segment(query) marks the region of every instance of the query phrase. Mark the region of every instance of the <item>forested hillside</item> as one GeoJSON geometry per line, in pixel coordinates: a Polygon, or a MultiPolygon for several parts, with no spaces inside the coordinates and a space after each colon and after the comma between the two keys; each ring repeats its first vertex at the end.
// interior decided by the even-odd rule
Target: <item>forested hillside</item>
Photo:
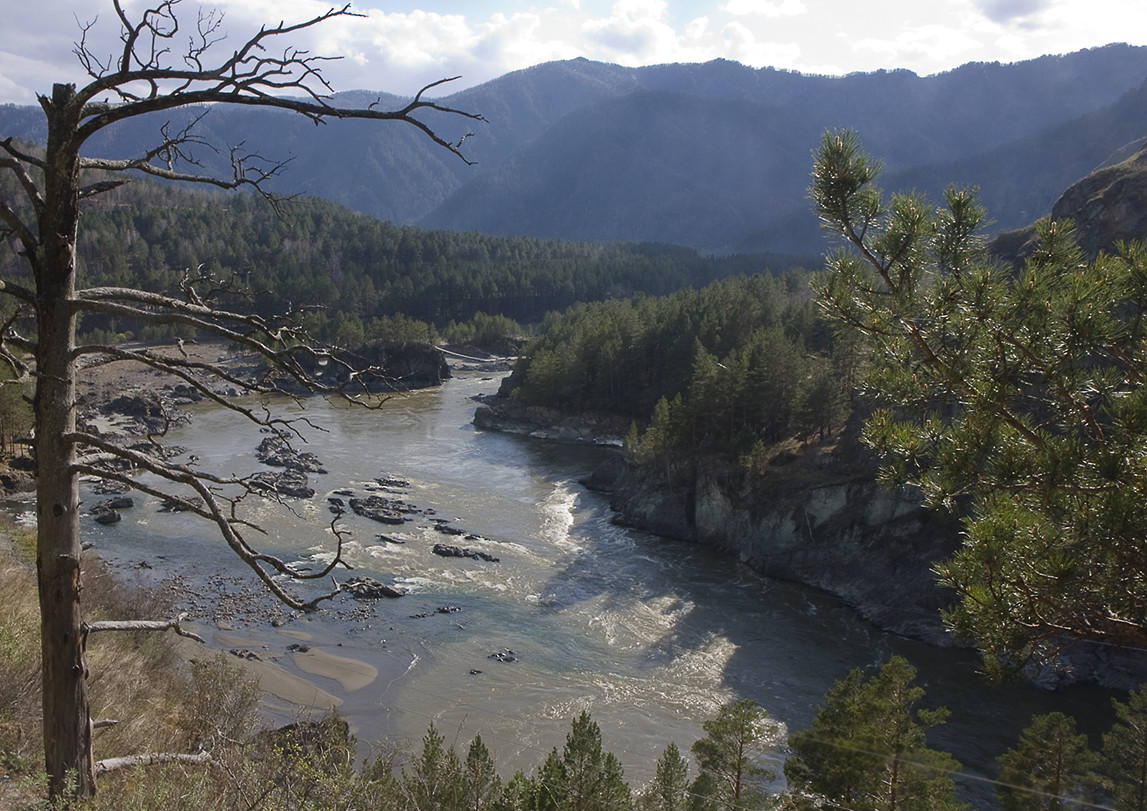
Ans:
{"type": "Polygon", "coordinates": [[[834,350],[833,337],[817,314],[805,274],[793,274],[780,278],[762,275],[721,280],[698,291],[684,290],[663,298],[642,297],[579,305],[566,312],[546,317],[540,338],[528,346],[513,375],[522,383],[517,396],[528,403],[625,415],[649,426],[641,440],[644,451],[746,452],[759,443],[774,443],[792,434],[829,433],[844,420],[848,374],[846,353],[834,350]]]}
{"type": "MultiPolygon", "coordinates": [[[[484,312],[527,322],[539,321],[547,311],[568,307],[576,302],[643,293],[661,295],[733,274],[790,266],[801,260],[790,257],[739,256],[709,259],[688,248],[651,244],[583,243],[426,230],[384,222],[319,199],[301,198],[284,204],[282,217],[265,201],[246,195],[228,195],[176,189],[142,180],[102,196],[86,207],[78,244],[82,284],[138,285],[151,290],[173,291],[186,270],[201,265],[224,278],[234,273],[253,297],[235,305],[267,315],[309,306],[310,327],[322,338],[350,344],[378,335],[379,319],[400,314],[442,326],[484,312]]],[[[26,272],[8,245],[0,249],[0,266],[9,277],[26,272]]],[[[128,327],[90,317],[82,328],[119,331],[128,327]]]]}
{"type": "MultiPolygon", "coordinates": [[[[633,68],[576,60],[538,65],[446,97],[451,106],[484,114],[490,123],[470,122],[469,128],[429,111],[426,118],[449,140],[474,130],[465,148],[475,167],[425,143],[413,128],[349,122],[339,127],[319,127],[275,111],[213,109],[197,127],[207,142],[223,146],[249,140],[269,159],[293,158],[289,171],[276,181],[278,191],[319,196],[401,224],[558,238],[664,241],[715,251],[762,250],[816,253],[822,244],[804,200],[809,146],[826,127],[855,127],[889,163],[889,179],[926,187],[955,178],[979,183],[1000,224],[1018,226],[1049,206],[1056,192],[1097,166],[1112,150],[1147,131],[1146,106],[1120,99],[1147,80],[1147,48],[1116,45],[1009,65],[974,63],[932,77],[897,71],[829,77],[746,67],[729,61],[633,68]]],[[[153,144],[167,115],[111,128],[88,144],[93,153],[116,157],[140,154],[153,144]]],[[[0,136],[43,140],[42,112],[37,108],[0,106],[0,136]]],[[[206,170],[228,172],[225,151],[197,150],[206,170]]],[[[334,104],[368,104],[380,94],[359,91],[337,95],[334,104]]],[[[171,127],[178,127],[200,111],[171,113],[171,127]]],[[[401,98],[383,93],[381,106],[401,106],[401,98]]]]}

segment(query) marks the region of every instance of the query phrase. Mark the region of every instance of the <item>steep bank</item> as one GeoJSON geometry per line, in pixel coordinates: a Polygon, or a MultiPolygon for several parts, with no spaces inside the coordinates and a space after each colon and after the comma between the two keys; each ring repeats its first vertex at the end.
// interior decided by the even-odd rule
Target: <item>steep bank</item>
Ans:
{"type": "Polygon", "coordinates": [[[940,622],[939,610],[954,600],[954,593],[939,586],[931,568],[958,548],[958,520],[924,508],[914,491],[888,488],[875,481],[871,466],[845,460],[838,452],[808,452],[763,477],[749,476],[732,464],[706,458],[639,468],[616,464],[610,499],[619,523],[722,549],[764,575],[818,587],[839,597],[881,628],[944,647],[956,643],[940,622]]]}
{"type": "MultiPolygon", "coordinates": [[[[945,629],[939,612],[955,600],[955,592],[939,585],[932,568],[959,548],[961,527],[958,518],[923,507],[918,494],[909,488],[894,489],[876,481],[877,463],[856,441],[857,422],[834,444],[812,445],[775,457],[764,475],[749,474],[739,463],[713,458],[698,458],[634,467],[618,452],[582,482],[588,488],[609,493],[615,522],[666,537],[721,549],[761,574],[818,588],[834,595],[880,629],[942,647],[964,644],[945,629]]],[[[1057,688],[1083,681],[1128,690],[1147,679],[1147,652],[1094,644],[1074,644],[1045,665],[1026,667],[1023,677],[1040,687],[1057,688]]],[[[478,427],[548,438],[547,428],[532,421],[507,425],[514,408],[498,408],[495,400],[494,416],[474,417],[478,427]]]]}
{"type": "MultiPolygon", "coordinates": [[[[762,574],[821,588],[843,599],[880,628],[938,645],[955,644],[940,622],[939,610],[954,600],[954,593],[938,586],[931,568],[959,546],[959,521],[923,507],[914,491],[884,487],[875,480],[876,466],[850,432],[834,445],[814,446],[776,458],[765,476],[750,475],[737,463],[707,456],[638,467],[628,464],[620,454],[603,464],[584,484],[592,489],[609,493],[616,522],[665,537],[713,546],[732,555],[762,574]]],[[[588,444],[617,444],[625,421],[592,415],[569,415],[555,409],[524,406],[511,397],[484,397],[473,421],[481,429],[521,434],[534,438],[588,444]]]]}

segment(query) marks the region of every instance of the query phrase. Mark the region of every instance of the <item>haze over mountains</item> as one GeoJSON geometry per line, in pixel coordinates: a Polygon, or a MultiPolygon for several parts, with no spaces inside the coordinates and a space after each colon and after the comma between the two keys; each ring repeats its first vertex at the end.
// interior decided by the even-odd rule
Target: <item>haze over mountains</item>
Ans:
{"type": "MultiPolygon", "coordinates": [[[[1008,65],[977,63],[925,78],[903,70],[823,78],[723,61],[630,68],[579,60],[541,64],[450,96],[442,103],[486,115],[490,124],[470,122],[466,152],[478,165],[469,167],[407,126],[344,121],[316,127],[304,118],[275,111],[215,108],[198,126],[202,135],[219,145],[245,142],[269,158],[295,157],[277,188],[329,199],[394,222],[457,230],[578,239],[661,241],[717,252],[769,251],[810,254],[822,251],[822,238],[806,198],[811,150],[827,127],[858,129],[868,151],[886,160],[885,188],[917,188],[937,200],[947,182],[978,184],[997,228],[1019,227],[1048,212],[1062,191],[1147,132],[1147,47],[1111,46],[1008,65]]],[[[90,152],[123,158],[153,144],[165,117],[129,123],[89,143],[90,152]]],[[[31,107],[0,106],[0,135],[43,140],[42,113],[31,107]]],[[[460,138],[466,126],[446,116],[427,119],[447,137],[460,138]]],[[[378,96],[358,91],[338,95],[339,104],[367,104],[378,96]]],[[[226,156],[199,151],[206,168],[223,168],[226,156]]],[[[401,98],[383,95],[383,106],[400,106],[401,98]]]]}

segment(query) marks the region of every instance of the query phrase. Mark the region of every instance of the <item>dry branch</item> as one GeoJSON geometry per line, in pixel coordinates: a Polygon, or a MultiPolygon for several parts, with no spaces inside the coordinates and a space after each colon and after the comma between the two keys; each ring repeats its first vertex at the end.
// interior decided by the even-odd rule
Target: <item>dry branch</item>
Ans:
{"type": "Polygon", "coordinates": [[[160,620],[156,621],[138,620],[98,621],[83,624],[84,633],[89,634],[94,632],[109,631],[133,632],[138,631],[161,631],[172,630],[178,635],[205,644],[205,640],[197,634],[184,628],[181,623],[188,616],[184,613],[171,620],[160,620]]]}
{"type": "Polygon", "coordinates": [[[212,755],[207,751],[202,751],[196,754],[170,753],[146,753],[100,760],[95,763],[95,771],[98,776],[121,768],[151,765],[176,762],[194,764],[201,764],[210,761],[212,755]]]}

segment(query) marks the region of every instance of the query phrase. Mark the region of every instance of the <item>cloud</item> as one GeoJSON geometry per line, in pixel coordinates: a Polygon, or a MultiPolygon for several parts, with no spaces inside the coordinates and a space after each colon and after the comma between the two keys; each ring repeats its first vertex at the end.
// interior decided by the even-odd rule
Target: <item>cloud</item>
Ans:
{"type": "Polygon", "coordinates": [[[702,38],[708,33],[709,19],[707,16],[701,16],[690,21],[685,28],[685,36],[689,39],[697,40],[702,38]]]}
{"type": "Polygon", "coordinates": [[[676,50],[678,35],[668,21],[668,4],[663,0],[616,0],[608,17],[590,19],[583,24],[582,30],[589,43],[602,49],[603,55],[624,64],[639,64],[649,61],[669,61],[676,50]]]}
{"type": "Polygon", "coordinates": [[[974,54],[984,46],[981,40],[972,36],[965,30],[941,25],[932,24],[916,26],[905,30],[893,38],[866,38],[855,41],[852,45],[853,52],[869,52],[877,54],[887,67],[896,67],[917,62],[924,58],[942,63],[954,63],[964,55],[974,54]]]}
{"type": "Polygon", "coordinates": [[[759,40],[753,32],[739,22],[731,22],[722,29],[724,51],[727,56],[744,64],[756,67],[772,66],[777,67],[792,67],[802,52],[799,44],[794,42],[784,43],[759,40]]]}
{"type": "Polygon", "coordinates": [[[991,20],[998,23],[1006,23],[1050,9],[1055,4],[1057,0],[974,0],[975,6],[987,17],[991,20]]]}
{"type": "Polygon", "coordinates": [[[723,11],[733,16],[762,16],[772,18],[787,16],[796,16],[806,14],[809,10],[802,0],[727,0],[727,2],[719,7],[723,11]]]}

